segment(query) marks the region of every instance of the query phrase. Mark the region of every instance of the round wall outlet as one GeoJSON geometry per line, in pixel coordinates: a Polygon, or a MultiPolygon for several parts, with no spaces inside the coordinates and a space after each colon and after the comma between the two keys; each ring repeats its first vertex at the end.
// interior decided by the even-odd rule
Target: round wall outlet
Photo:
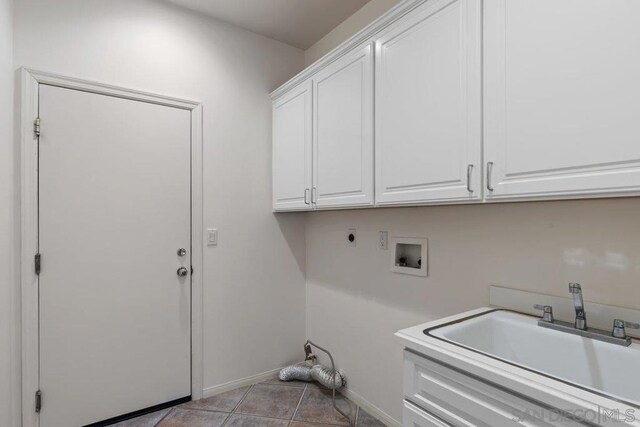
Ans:
{"type": "Polygon", "coordinates": [[[357,238],[356,231],[355,229],[348,229],[346,234],[347,244],[350,246],[355,247],[357,238]]]}

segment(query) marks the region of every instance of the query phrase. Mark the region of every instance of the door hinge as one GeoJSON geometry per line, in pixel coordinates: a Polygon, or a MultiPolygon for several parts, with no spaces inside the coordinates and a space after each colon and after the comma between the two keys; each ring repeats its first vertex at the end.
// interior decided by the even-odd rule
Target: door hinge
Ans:
{"type": "Polygon", "coordinates": [[[37,390],[35,394],[35,411],[36,413],[40,413],[42,404],[42,394],[40,390],[37,390]]]}
{"type": "Polygon", "coordinates": [[[191,275],[193,275],[194,270],[193,266],[190,267],[191,275]]]}
{"type": "Polygon", "coordinates": [[[41,255],[40,253],[36,253],[34,257],[34,266],[35,274],[38,275],[40,274],[41,268],[41,255]]]}
{"type": "Polygon", "coordinates": [[[40,137],[41,131],[41,121],[39,117],[34,120],[34,136],[36,137],[40,137]]]}

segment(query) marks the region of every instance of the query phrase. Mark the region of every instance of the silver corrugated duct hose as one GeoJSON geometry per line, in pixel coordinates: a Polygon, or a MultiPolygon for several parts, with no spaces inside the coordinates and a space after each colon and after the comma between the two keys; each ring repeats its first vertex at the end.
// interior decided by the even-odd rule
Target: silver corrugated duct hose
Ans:
{"type": "Polygon", "coordinates": [[[299,380],[306,381],[316,380],[325,387],[332,390],[332,400],[334,409],[348,420],[350,426],[354,426],[351,418],[337,406],[335,398],[336,390],[346,385],[346,378],[343,372],[335,369],[335,364],[332,356],[330,352],[308,340],[303,347],[306,355],[304,363],[290,366],[283,368],[279,374],[279,379],[283,381],[299,380]],[[315,363],[317,357],[312,353],[311,346],[315,347],[328,355],[331,362],[331,369],[315,363]]]}
{"type": "Polygon", "coordinates": [[[280,370],[278,378],[282,381],[290,381],[295,380],[306,381],[308,382],[313,380],[311,373],[312,368],[307,365],[291,365],[280,370]]]}
{"type": "Polygon", "coordinates": [[[338,384],[337,377],[339,376],[344,385],[344,374],[336,372],[334,360],[330,352],[314,343],[309,340],[308,339],[304,346],[307,359],[311,358],[310,357],[311,351],[311,346],[313,346],[320,350],[324,352],[328,355],[331,362],[331,370],[329,374],[331,386],[332,394],[332,400],[334,409],[339,413],[346,419],[348,420],[350,426],[353,426],[353,423],[351,419],[346,413],[339,409],[336,403],[335,397],[336,389],[338,384]],[[332,376],[331,373],[336,373],[332,376]]]}
{"type": "Polygon", "coordinates": [[[321,365],[316,365],[311,368],[310,376],[325,387],[329,389],[339,389],[346,384],[346,379],[343,372],[341,370],[335,371],[329,368],[325,367],[321,365]]]}

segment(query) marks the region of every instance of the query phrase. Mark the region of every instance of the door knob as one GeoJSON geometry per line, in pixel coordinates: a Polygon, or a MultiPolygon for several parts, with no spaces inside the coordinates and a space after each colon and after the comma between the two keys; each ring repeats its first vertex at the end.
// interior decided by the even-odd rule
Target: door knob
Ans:
{"type": "Polygon", "coordinates": [[[177,271],[177,275],[180,277],[184,277],[188,275],[188,271],[187,268],[183,267],[179,267],[177,271]]]}
{"type": "Polygon", "coordinates": [[[177,251],[178,256],[185,256],[187,251],[186,250],[185,248],[179,248],[177,251]]]}

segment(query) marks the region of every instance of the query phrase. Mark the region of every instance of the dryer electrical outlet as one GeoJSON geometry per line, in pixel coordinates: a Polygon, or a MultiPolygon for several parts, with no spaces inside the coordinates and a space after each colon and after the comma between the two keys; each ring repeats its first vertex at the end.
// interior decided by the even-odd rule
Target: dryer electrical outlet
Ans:
{"type": "Polygon", "coordinates": [[[355,247],[356,247],[356,241],[357,237],[355,228],[351,228],[353,229],[348,229],[346,234],[346,238],[348,246],[355,247]]]}

